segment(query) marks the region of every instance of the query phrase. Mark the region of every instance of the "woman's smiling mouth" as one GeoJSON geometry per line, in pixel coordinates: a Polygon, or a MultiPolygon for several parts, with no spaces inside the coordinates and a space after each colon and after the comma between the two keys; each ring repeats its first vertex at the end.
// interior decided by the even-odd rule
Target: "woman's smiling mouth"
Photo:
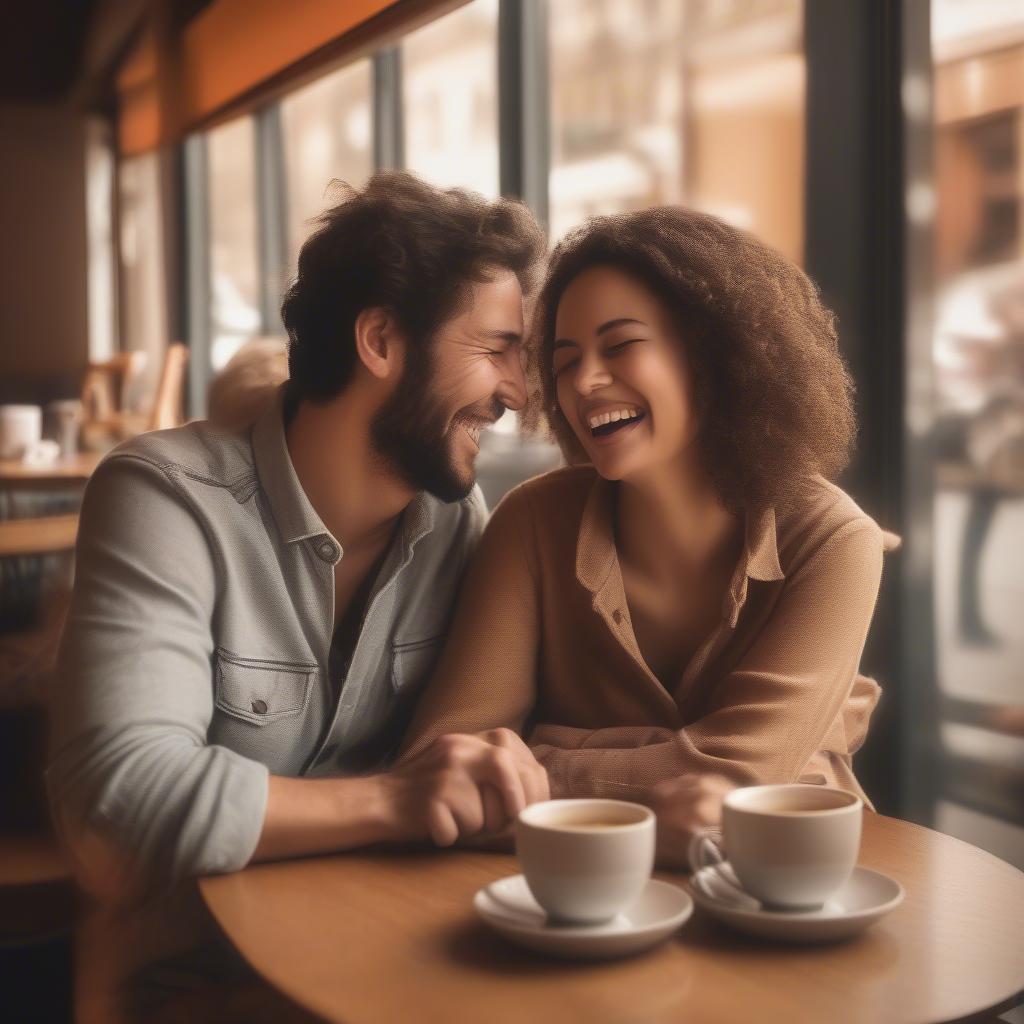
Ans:
{"type": "Polygon", "coordinates": [[[636,426],[646,418],[646,414],[643,410],[631,405],[625,405],[619,408],[610,409],[591,415],[588,419],[591,435],[596,439],[608,438],[636,426]]]}

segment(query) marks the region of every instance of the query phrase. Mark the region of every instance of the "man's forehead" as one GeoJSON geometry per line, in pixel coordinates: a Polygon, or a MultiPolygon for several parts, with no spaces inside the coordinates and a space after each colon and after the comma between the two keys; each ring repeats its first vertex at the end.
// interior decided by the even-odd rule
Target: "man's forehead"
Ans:
{"type": "Polygon", "coordinates": [[[470,290],[468,307],[462,311],[466,327],[470,326],[477,332],[497,335],[506,334],[521,335],[523,326],[523,297],[521,288],[515,274],[508,273],[483,282],[474,282],[470,290]]]}

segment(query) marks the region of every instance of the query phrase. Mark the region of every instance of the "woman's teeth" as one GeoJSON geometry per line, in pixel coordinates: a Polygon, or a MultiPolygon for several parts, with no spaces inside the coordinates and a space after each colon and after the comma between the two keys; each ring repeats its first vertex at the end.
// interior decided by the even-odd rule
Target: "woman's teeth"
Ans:
{"type": "Polygon", "coordinates": [[[644,414],[638,407],[630,406],[592,415],[588,421],[592,434],[603,435],[611,433],[625,425],[643,418],[644,414]]]}

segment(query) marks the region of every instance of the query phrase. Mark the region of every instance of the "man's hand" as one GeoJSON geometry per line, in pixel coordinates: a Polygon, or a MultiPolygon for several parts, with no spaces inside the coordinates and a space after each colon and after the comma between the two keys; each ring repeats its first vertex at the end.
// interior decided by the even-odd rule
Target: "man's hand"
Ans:
{"type": "Polygon", "coordinates": [[[725,796],[737,786],[721,776],[692,774],[663,781],[652,787],[642,801],[654,810],[657,817],[657,863],[663,867],[688,868],[688,850],[690,839],[699,828],[720,825],[722,803],[725,796]]]}
{"type": "Polygon", "coordinates": [[[502,728],[471,735],[451,734],[440,737],[432,745],[390,773],[379,777],[385,793],[394,836],[412,840],[430,838],[437,846],[450,846],[459,839],[500,833],[530,803],[549,799],[548,775],[519,736],[511,730],[502,728]]]}

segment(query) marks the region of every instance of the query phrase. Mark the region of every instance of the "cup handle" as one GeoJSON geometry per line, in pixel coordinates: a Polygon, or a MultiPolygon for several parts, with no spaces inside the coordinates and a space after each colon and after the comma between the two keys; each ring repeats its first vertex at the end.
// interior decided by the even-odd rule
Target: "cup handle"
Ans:
{"type": "Polygon", "coordinates": [[[688,848],[688,858],[692,871],[696,873],[706,867],[723,863],[726,859],[722,847],[722,834],[720,828],[708,826],[698,829],[691,837],[688,848]]]}

